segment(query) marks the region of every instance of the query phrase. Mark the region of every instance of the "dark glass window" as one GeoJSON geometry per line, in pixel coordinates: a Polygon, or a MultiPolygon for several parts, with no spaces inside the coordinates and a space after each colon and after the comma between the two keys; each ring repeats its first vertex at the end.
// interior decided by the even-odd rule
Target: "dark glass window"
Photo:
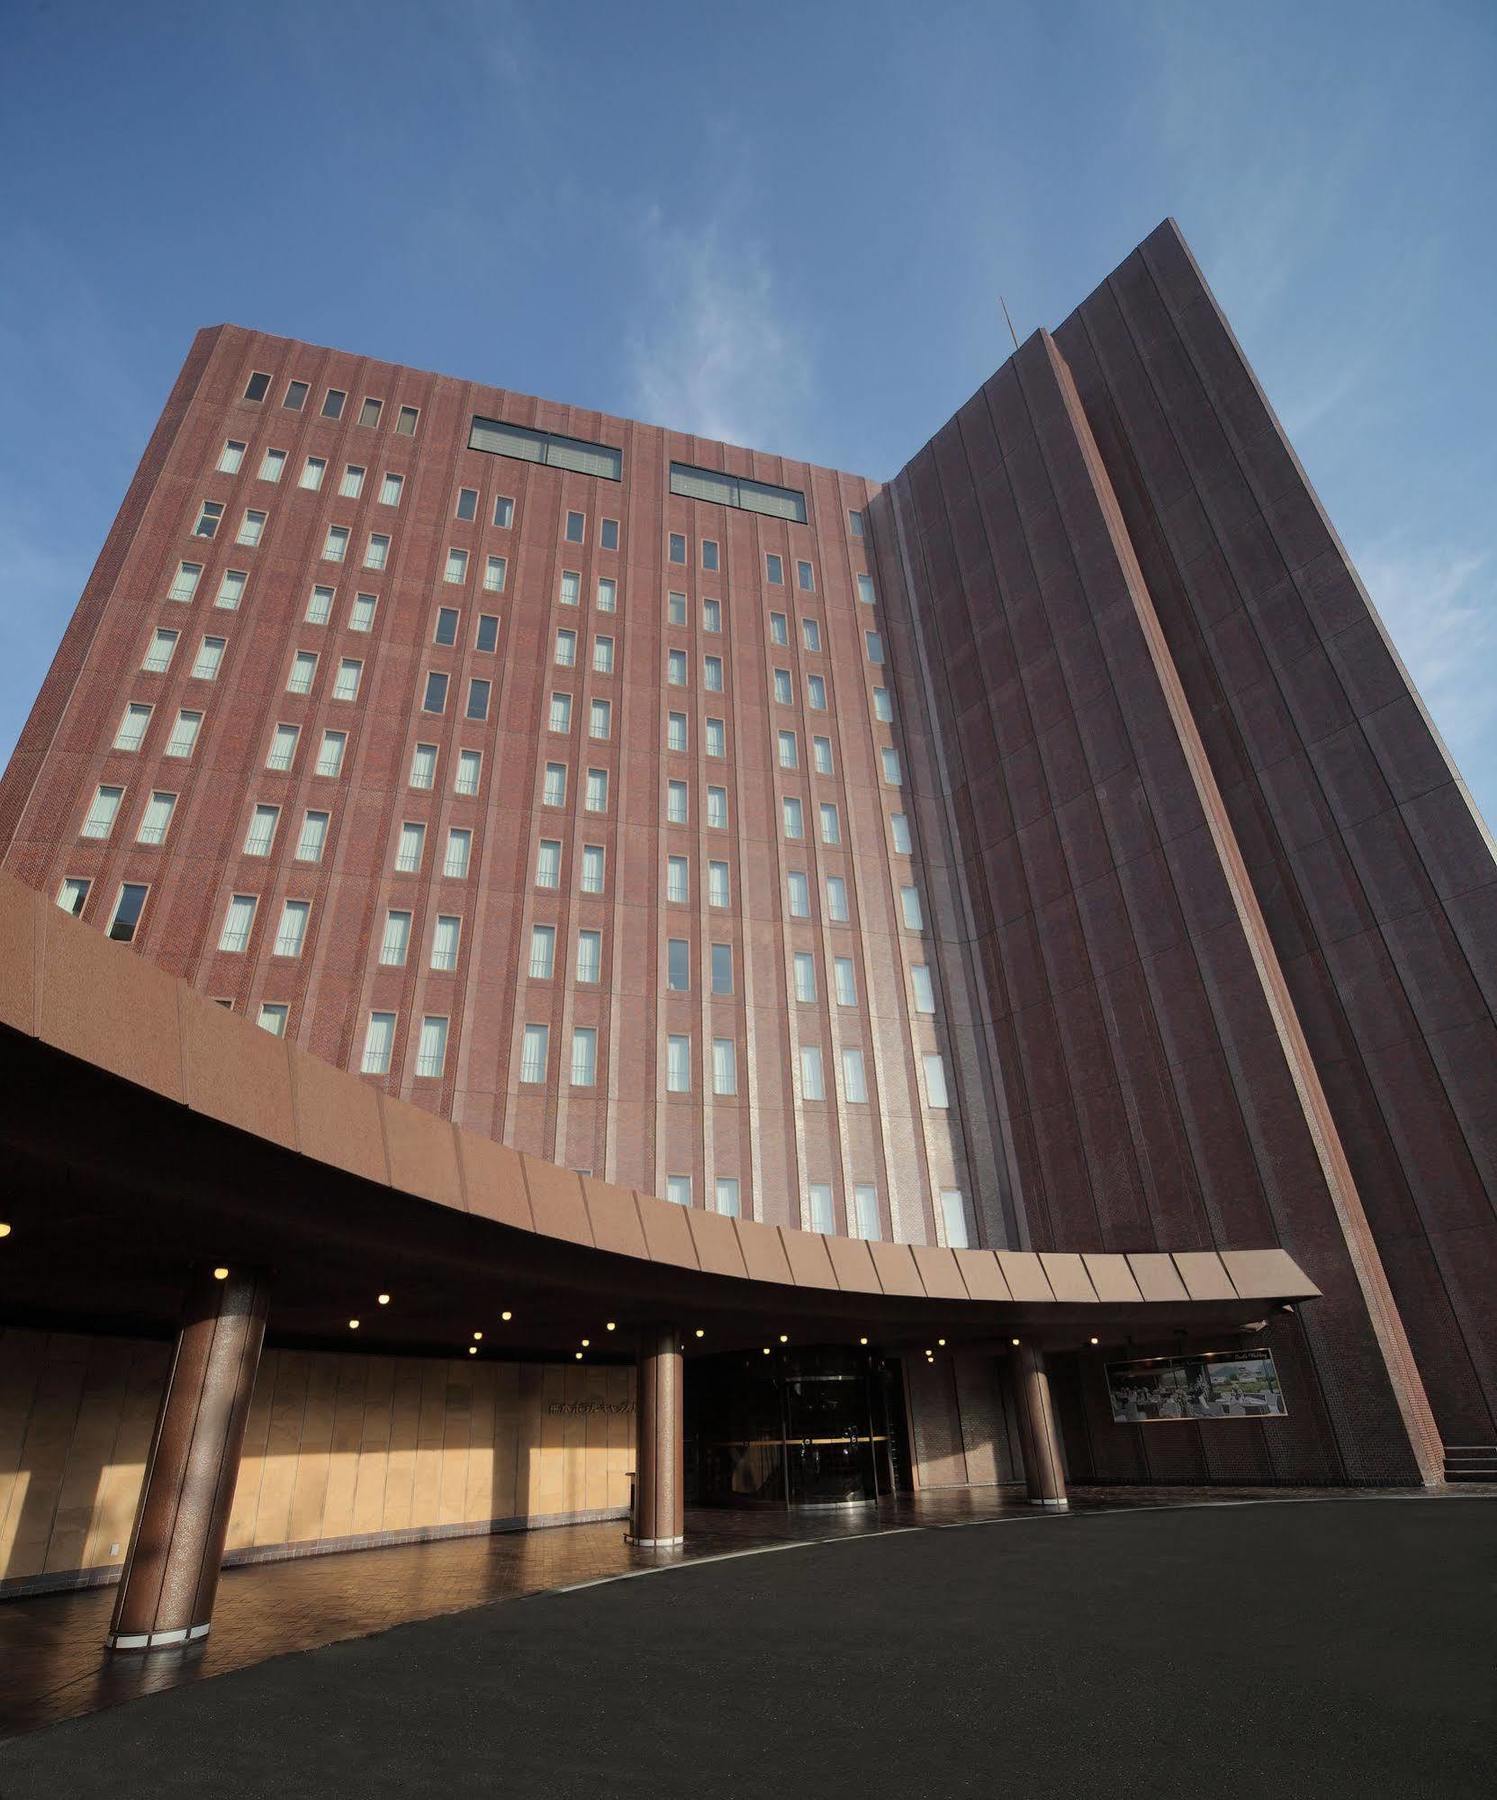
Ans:
{"type": "Polygon", "coordinates": [[[250,377],[245,390],[244,399],[251,401],[261,401],[268,390],[270,374],[262,372],[253,372],[250,377]]]}
{"type": "Polygon", "coordinates": [[[445,709],[449,678],[445,673],[431,672],[428,674],[423,704],[423,710],[430,713],[442,713],[445,709]]]}
{"type": "Polygon", "coordinates": [[[303,408],[309,391],[309,384],[304,381],[292,380],[288,385],[282,405],[287,409],[299,411],[303,408]]]}
{"type": "Polygon", "coordinates": [[[495,499],[494,510],[494,525],[499,528],[509,528],[512,523],[514,503],[511,497],[500,496],[495,499]]]}
{"type": "Polygon", "coordinates": [[[358,422],[361,426],[374,427],[378,425],[380,419],[383,402],[379,399],[366,397],[363,401],[358,422]]]}
{"type": "Polygon", "coordinates": [[[321,410],[323,417],[336,420],[341,417],[346,398],[346,391],[329,388],[325,395],[321,410]]]}
{"type": "Polygon", "coordinates": [[[731,945],[714,943],[711,947],[712,991],[717,995],[727,995],[733,993],[733,958],[731,945]]]}
{"type": "Polygon", "coordinates": [[[399,409],[395,430],[398,435],[414,436],[419,415],[417,408],[405,404],[399,409]]]}
{"type": "Polygon", "coordinates": [[[669,559],[672,564],[681,565],[686,564],[686,540],[683,534],[671,533],[669,537],[669,559]]]}
{"type": "Polygon", "coordinates": [[[480,651],[493,652],[497,646],[499,620],[497,615],[480,615],[477,624],[475,648],[480,651]]]}
{"type": "Polygon", "coordinates": [[[125,883],[122,887],[108,935],[112,939],[127,943],[132,941],[149,891],[145,885],[125,883]]]}
{"type": "Polygon", "coordinates": [[[585,517],[583,513],[578,511],[569,511],[566,516],[565,537],[567,542],[580,544],[584,541],[585,527],[585,517]]]}
{"type": "Polygon", "coordinates": [[[766,555],[766,572],[768,582],[773,585],[783,585],[784,580],[782,560],[780,556],[771,553],[766,555]]]}
{"type": "Polygon", "coordinates": [[[859,510],[850,510],[848,515],[851,535],[861,539],[865,535],[864,514],[859,510]]]}
{"type": "Polygon", "coordinates": [[[491,682],[485,679],[474,678],[470,681],[466,713],[467,718],[471,720],[483,720],[487,718],[491,688],[491,682]]]}
{"type": "Polygon", "coordinates": [[[530,462],[541,463],[616,481],[621,479],[622,453],[614,448],[479,417],[473,417],[468,448],[530,462]]]}
{"type": "Polygon", "coordinates": [[[472,520],[476,518],[478,494],[477,489],[461,488],[458,493],[454,515],[460,520],[472,520]]]}
{"type": "Polygon", "coordinates": [[[440,645],[450,646],[456,643],[459,614],[455,608],[441,607],[438,611],[434,633],[434,642],[440,645]]]}
{"type": "Polygon", "coordinates": [[[806,522],[807,514],[804,494],[800,491],[775,486],[687,465],[672,463],[670,467],[670,490],[673,494],[800,522],[806,522]]]}
{"type": "Polygon", "coordinates": [[[684,939],[669,939],[668,944],[668,988],[673,991],[685,991],[689,989],[689,941],[684,939]]]}
{"type": "Polygon", "coordinates": [[[703,539],[701,545],[701,565],[703,570],[711,572],[719,570],[719,546],[716,540],[703,539]]]}
{"type": "Polygon", "coordinates": [[[601,522],[600,531],[600,546],[606,550],[617,550],[619,546],[619,523],[617,519],[604,518],[601,522]]]}

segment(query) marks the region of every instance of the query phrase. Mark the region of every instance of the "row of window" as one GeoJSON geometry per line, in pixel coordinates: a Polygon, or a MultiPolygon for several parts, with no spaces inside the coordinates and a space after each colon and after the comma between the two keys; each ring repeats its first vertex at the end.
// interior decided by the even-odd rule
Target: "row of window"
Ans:
{"type": "MultiPolygon", "coordinates": [[[[281,405],[286,410],[299,413],[304,411],[310,391],[310,384],[300,379],[289,379],[284,390],[281,405]]],[[[348,397],[346,390],[330,387],[325,390],[319,416],[332,420],[341,420],[348,397]]],[[[357,418],[358,425],[367,428],[379,428],[386,402],[380,397],[366,396],[363,400],[357,418]]],[[[250,374],[243,395],[245,402],[262,402],[269,391],[272,378],[268,372],[255,371],[250,374]]],[[[414,436],[419,418],[419,408],[403,404],[397,411],[394,429],[398,435],[414,436]]]]}

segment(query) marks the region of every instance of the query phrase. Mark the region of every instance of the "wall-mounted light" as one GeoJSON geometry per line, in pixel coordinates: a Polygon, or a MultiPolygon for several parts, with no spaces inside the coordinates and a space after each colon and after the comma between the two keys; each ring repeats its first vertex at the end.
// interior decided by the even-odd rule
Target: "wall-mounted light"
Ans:
{"type": "Polygon", "coordinates": [[[779,1342],[782,1344],[788,1343],[788,1334],[779,1334],[779,1342]]]}
{"type": "Polygon", "coordinates": [[[606,1331],[613,1332],[616,1328],[616,1324],[612,1321],[608,1321],[605,1326],[606,1331]]]}
{"type": "Polygon", "coordinates": [[[769,1346],[764,1346],[762,1353],[767,1356],[771,1354],[771,1350],[769,1346]]]}
{"type": "MultiPolygon", "coordinates": [[[[214,1280],[223,1281],[227,1279],[230,1271],[226,1266],[217,1266],[212,1271],[214,1280]]],[[[9,1227],[4,1227],[0,1234],[4,1236],[4,1232],[8,1232],[9,1227]]]]}
{"type": "Polygon", "coordinates": [[[380,1293],[377,1297],[377,1301],[379,1305],[384,1306],[389,1305],[391,1297],[389,1293],[380,1293]]]}
{"type": "Polygon", "coordinates": [[[1020,1339],[1017,1337],[1011,1338],[1011,1343],[1014,1347],[1018,1347],[1020,1343],[1020,1339]]]}
{"type": "Polygon", "coordinates": [[[502,1321],[509,1322],[512,1318],[512,1313],[506,1309],[500,1314],[502,1321]]]}
{"type": "Polygon", "coordinates": [[[705,1334],[703,1328],[696,1328],[694,1335],[698,1339],[703,1338],[705,1334]]]}
{"type": "Polygon", "coordinates": [[[481,1341],[483,1337],[483,1332],[480,1330],[475,1330],[472,1335],[475,1342],[481,1341]]]}
{"type": "Polygon", "coordinates": [[[13,1227],[7,1222],[0,1221],[0,1238],[4,1238],[10,1236],[13,1227]]]}
{"type": "Polygon", "coordinates": [[[868,1340],[866,1336],[860,1336],[859,1341],[860,1345],[865,1346],[868,1344],[868,1340]]]}
{"type": "Polygon", "coordinates": [[[349,1329],[354,1330],[359,1329],[360,1323],[358,1318],[353,1318],[348,1321],[349,1329]]]}
{"type": "Polygon", "coordinates": [[[1093,1347],[1099,1344],[1099,1338],[1093,1335],[1090,1339],[1090,1343],[1093,1347]]]}
{"type": "Polygon", "coordinates": [[[477,1345],[470,1345],[468,1348],[468,1355],[477,1355],[477,1345]]]}
{"type": "Polygon", "coordinates": [[[937,1341],[939,1347],[945,1347],[946,1343],[946,1339],[944,1337],[940,1337],[937,1341]]]}
{"type": "Polygon", "coordinates": [[[576,1360],[583,1360],[583,1354],[580,1350],[574,1353],[576,1360]]]}
{"type": "Polygon", "coordinates": [[[590,1339],[584,1337],[580,1341],[584,1349],[590,1346],[590,1339]]]}

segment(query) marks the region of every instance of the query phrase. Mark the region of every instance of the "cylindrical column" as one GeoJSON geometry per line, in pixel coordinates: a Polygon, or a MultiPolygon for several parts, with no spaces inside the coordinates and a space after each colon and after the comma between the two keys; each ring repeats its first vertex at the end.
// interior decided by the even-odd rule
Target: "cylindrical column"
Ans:
{"type": "Polygon", "coordinates": [[[262,1273],[234,1270],[222,1281],[205,1269],[191,1287],[161,1403],[130,1547],[106,1645],[113,1650],[141,1650],[196,1641],[209,1632],[248,1410],[264,1337],[267,1285],[262,1273]]]}
{"type": "Polygon", "coordinates": [[[628,1541],[643,1547],[671,1547],[683,1543],[684,1445],[683,1363],[679,1330],[671,1326],[654,1326],[641,1329],[638,1348],[636,1478],[634,1511],[628,1541]]]}
{"type": "Polygon", "coordinates": [[[1014,1381],[1020,1421],[1029,1505],[1066,1509],[1068,1503],[1060,1442],[1054,1418],[1043,1353],[1027,1344],[1018,1346],[1014,1356],[1014,1381]]]}

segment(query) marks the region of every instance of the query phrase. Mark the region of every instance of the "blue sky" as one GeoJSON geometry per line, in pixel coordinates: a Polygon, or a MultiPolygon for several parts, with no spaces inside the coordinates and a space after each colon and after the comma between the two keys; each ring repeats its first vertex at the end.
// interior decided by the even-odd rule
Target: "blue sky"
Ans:
{"type": "Polygon", "coordinates": [[[1179,218],[1489,818],[1497,811],[1497,8],[1488,0],[1220,4],[1015,0],[712,5],[501,0],[236,5],[12,0],[0,77],[0,180],[6,268],[0,294],[0,756],[7,755],[195,328],[227,319],[887,476],[968,396],[1009,347],[995,296],[1006,295],[1020,333],[1058,321],[1167,213],[1179,218]]]}

